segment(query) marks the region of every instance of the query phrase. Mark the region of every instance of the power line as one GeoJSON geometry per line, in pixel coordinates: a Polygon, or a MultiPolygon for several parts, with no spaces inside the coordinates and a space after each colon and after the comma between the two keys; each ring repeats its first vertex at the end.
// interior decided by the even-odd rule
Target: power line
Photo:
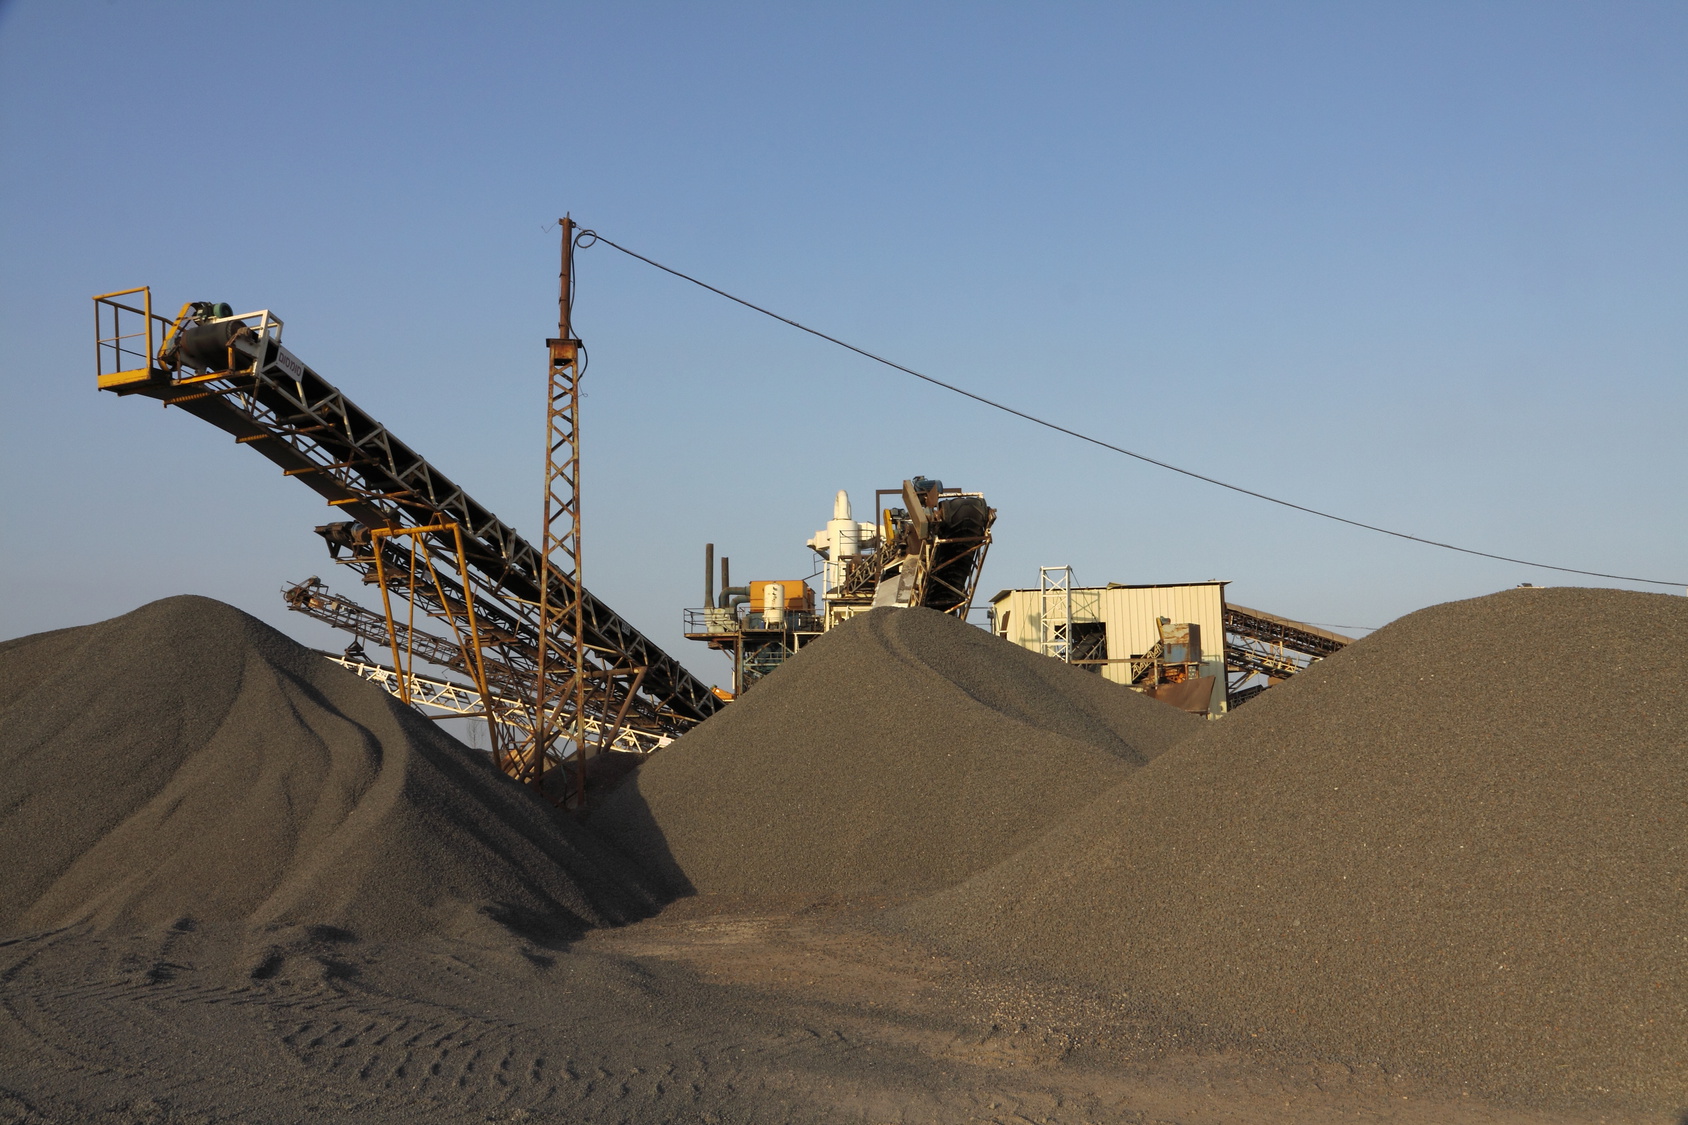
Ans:
{"type": "Polygon", "coordinates": [[[627,248],[585,228],[579,233],[577,245],[584,249],[600,242],[644,263],[764,315],[881,364],[974,401],[1076,439],[1209,484],[1310,515],[1400,539],[1470,555],[1538,569],[1664,587],[1685,587],[1688,583],[1617,575],[1520,559],[1438,541],[1374,525],[1316,509],[1224,481],[1135,452],[1047,420],[915,370],[772,311],[627,248]]]}

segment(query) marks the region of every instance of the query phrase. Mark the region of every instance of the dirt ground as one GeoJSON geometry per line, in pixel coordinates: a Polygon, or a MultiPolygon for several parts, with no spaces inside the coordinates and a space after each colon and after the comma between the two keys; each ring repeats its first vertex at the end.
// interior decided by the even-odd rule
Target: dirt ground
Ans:
{"type": "Polygon", "coordinates": [[[1173,1030],[1140,1025],[1083,996],[1010,980],[871,926],[879,901],[770,902],[706,896],[681,901],[641,924],[595,931],[566,949],[429,943],[367,949],[333,931],[299,936],[286,959],[241,960],[237,939],[189,929],[118,939],[69,930],[0,942],[0,1121],[147,1123],[402,1121],[1017,1123],[1419,1122],[1512,1125],[1630,1120],[1593,1111],[1568,1116],[1492,1104],[1403,1075],[1200,1044],[1173,1030]]]}

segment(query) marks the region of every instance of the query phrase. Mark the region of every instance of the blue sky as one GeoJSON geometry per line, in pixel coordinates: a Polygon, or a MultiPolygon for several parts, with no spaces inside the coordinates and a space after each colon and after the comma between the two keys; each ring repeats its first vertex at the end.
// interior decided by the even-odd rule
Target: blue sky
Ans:
{"type": "MultiPolygon", "coordinates": [[[[150,283],[162,305],[202,298],[276,310],[296,352],[518,528],[536,528],[541,489],[544,340],[554,330],[555,217],[564,211],[630,247],[911,366],[1144,453],[1320,509],[1501,554],[1664,580],[1688,579],[1680,446],[1688,404],[1688,8],[1669,4],[558,5],[13,3],[0,8],[0,515],[0,637],[96,620],[176,592],[216,595],[325,647],[337,639],[281,607],[281,582],[332,569],[311,528],[328,512],[314,494],[192,417],[94,392],[91,294],[150,283]]],[[[775,324],[601,247],[581,252],[576,324],[592,355],[585,405],[585,578],[593,590],[712,681],[726,681],[726,661],[680,639],[680,609],[698,603],[703,542],[733,557],[735,578],[801,577],[836,488],[859,499],[917,472],[986,492],[1000,512],[984,588],[1035,584],[1039,564],[1072,564],[1081,583],[1231,579],[1234,601],[1319,623],[1374,626],[1433,602],[1572,578],[1403,543],[1272,507],[1029,427],[775,324]]]]}

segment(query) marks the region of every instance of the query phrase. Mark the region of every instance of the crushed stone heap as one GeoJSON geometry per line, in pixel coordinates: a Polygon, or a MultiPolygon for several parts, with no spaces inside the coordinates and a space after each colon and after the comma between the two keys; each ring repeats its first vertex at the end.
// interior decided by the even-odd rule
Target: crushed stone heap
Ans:
{"type": "Polygon", "coordinates": [[[1029,848],[990,871],[901,913],[901,922],[949,947],[1002,966],[1094,987],[1161,1015],[1252,1043],[1439,1074],[1522,1098],[1624,1098],[1664,1113],[1688,1103],[1688,681],[1688,598],[1588,589],[1523,589],[1415,612],[1298,676],[1154,761],[1029,848]]]}
{"type": "Polygon", "coordinates": [[[589,820],[588,824],[662,876],[677,891],[748,894],[914,893],[945,887],[1015,852],[1065,815],[1202,725],[1203,721],[1086,672],[1013,645],[949,616],[925,609],[880,609],[854,618],[815,640],[746,695],[648,761],[589,820]]]}
{"type": "Polygon", "coordinates": [[[330,926],[367,940],[467,934],[497,922],[524,932],[567,933],[648,913],[653,901],[626,864],[596,840],[406,706],[244,613],[208,598],[169,598],[99,624],[28,636],[0,644],[0,681],[7,683],[0,735],[0,932],[35,931],[77,924],[112,930],[192,923],[237,923],[245,927],[330,926]]]}

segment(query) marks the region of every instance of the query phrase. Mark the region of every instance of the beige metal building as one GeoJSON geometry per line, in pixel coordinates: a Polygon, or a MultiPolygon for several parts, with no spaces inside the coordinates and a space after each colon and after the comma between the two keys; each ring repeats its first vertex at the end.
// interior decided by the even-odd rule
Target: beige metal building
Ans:
{"type": "Polygon", "coordinates": [[[1217,716],[1227,708],[1225,581],[1148,585],[1110,584],[1104,587],[1073,587],[1069,568],[1045,568],[1040,589],[1003,590],[991,599],[991,628],[996,634],[1019,645],[1078,665],[1096,668],[1106,678],[1124,684],[1142,684],[1148,661],[1179,656],[1188,673],[1213,680],[1206,712],[1217,716]],[[1163,622],[1171,626],[1189,625],[1187,652],[1165,652],[1163,622]]]}

